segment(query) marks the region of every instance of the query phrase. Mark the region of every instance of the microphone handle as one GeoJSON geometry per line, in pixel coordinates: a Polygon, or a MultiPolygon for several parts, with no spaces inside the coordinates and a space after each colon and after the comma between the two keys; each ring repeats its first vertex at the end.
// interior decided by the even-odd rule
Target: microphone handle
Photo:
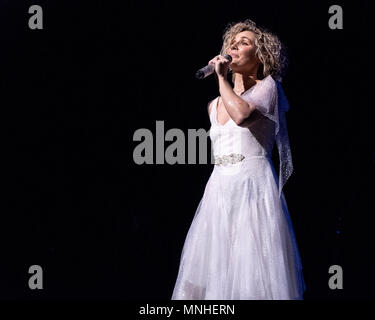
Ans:
{"type": "MultiPolygon", "coordinates": [[[[211,64],[208,65],[202,68],[196,72],[195,77],[198,79],[202,79],[213,73],[215,70],[214,66],[211,64]]],[[[232,57],[229,55],[227,54],[223,56],[230,61],[232,61],[232,57]]]]}
{"type": "Polygon", "coordinates": [[[206,77],[214,72],[214,66],[210,64],[202,68],[196,72],[195,77],[198,79],[202,79],[206,77]]]}

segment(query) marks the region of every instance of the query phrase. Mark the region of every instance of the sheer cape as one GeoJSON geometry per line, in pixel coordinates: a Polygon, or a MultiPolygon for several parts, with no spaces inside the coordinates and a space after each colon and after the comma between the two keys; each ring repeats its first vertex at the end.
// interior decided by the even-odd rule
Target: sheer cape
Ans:
{"type": "Polygon", "coordinates": [[[279,154],[279,196],[280,198],[283,187],[293,172],[293,165],[290,145],[285,114],[289,109],[290,107],[280,82],[273,79],[271,75],[269,75],[260,82],[251,90],[246,91],[240,96],[246,101],[253,104],[263,115],[272,120],[275,124],[275,139],[279,154]]]}

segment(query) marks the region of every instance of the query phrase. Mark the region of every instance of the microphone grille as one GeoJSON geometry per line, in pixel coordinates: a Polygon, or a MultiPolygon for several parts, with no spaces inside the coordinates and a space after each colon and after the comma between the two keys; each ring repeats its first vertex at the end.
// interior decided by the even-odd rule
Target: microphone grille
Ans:
{"type": "Polygon", "coordinates": [[[224,57],[231,62],[232,61],[232,57],[228,54],[225,54],[224,57]]]}

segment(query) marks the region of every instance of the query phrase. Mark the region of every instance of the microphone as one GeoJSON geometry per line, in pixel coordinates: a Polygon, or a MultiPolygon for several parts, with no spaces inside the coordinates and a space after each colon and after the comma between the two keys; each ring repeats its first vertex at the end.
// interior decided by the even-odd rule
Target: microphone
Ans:
{"type": "MultiPolygon", "coordinates": [[[[215,69],[214,65],[210,64],[208,64],[208,65],[200,69],[196,72],[195,77],[198,79],[202,79],[213,73],[215,70],[215,69]]],[[[226,54],[225,53],[224,57],[231,62],[232,61],[232,57],[230,55],[226,54]]]]}

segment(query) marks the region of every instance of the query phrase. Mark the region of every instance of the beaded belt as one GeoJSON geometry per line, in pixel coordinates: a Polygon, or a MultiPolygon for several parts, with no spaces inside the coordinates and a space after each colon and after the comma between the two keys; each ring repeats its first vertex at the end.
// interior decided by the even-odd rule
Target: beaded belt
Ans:
{"type": "Polygon", "coordinates": [[[246,157],[241,154],[232,153],[228,155],[224,155],[220,157],[219,156],[215,156],[215,165],[225,165],[229,163],[233,164],[241,161],[246,157]]]}

